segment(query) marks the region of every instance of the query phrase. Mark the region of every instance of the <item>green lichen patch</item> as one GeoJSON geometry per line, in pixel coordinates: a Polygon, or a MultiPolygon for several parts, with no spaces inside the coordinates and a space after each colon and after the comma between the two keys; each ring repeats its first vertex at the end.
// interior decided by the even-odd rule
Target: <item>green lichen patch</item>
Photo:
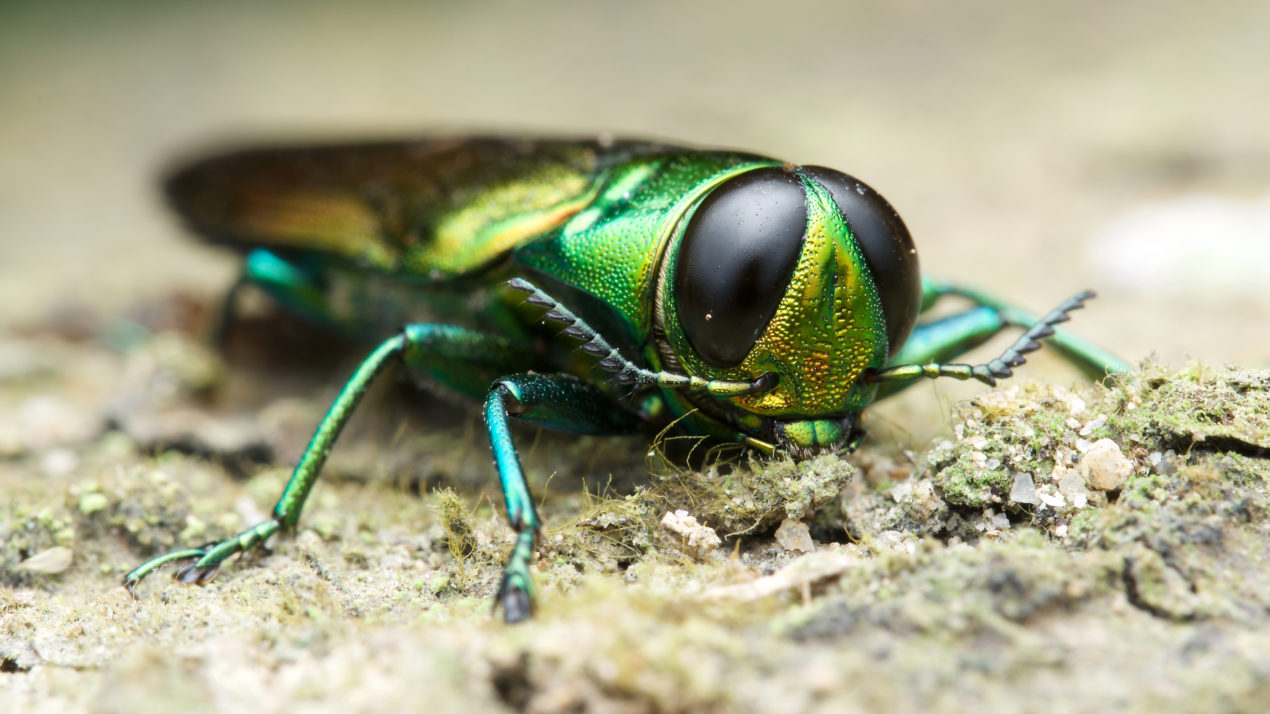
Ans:
{"type": "MultiPolygon", "coordinates": [[[[1191,460],[1205,453],[1228,453],[1254,459],[1265,459],[1270,436],[1270,400],[1267,396],[1270,373],[1245,370],[1220,370],[1192,366],[1170,376],[1159,366],[1147,365],[1142,372],[1120,377],[1103,389],[1072,390],[1050,385],[1023,383],[981,396],[954,408],[954,438],[941,442],[926,455],[931,480],[938,492],[952,507],[984,509],[983,530],[1025,522],[1044,529],[1056,538],[1065,536],[1072,523],[1087,524],[1097,511],[1118,498],[1130,502],[1140,498],[1152,499],[1155,492],[1172,493],[1182,486],[1171,482],[1182,452],[1190,452],[1191,460]]],[[[1234,476],[1237,472],[1224,472],[1219,484],[1234,476]]],[[[1185,484],[1185,490],[1208,487],[1200,484],[1185,484]]]]}
{"type": "Polygon", "coordinates": [[[981,508],[1012,503],[1029,506],[1067,501],[1075,485],[1063,496],[1062,482],[1079,458],[1081,444],[1106,435],[1107,417],[1089,409],[1090,395],[1051,385],[1025,382],[983,395],[954,407],[954,440],[941,441],[926,457],[936,482],[951,505],[981,508]]]}
{"type": "Polygon", "coordinates": [[[1136,435],[1144,442],[1157,442],[1179,451],[1189,448],[1258,451],[1264,456],[1270,449],[1270,370],[1219,368],[1194,363],[1174,374],[1157,364],[1147,364],[1142,371],[1120,383],[1108,393],[1104,407],[1112,417],[1111,425],[1119,432],[1136,435]]]}

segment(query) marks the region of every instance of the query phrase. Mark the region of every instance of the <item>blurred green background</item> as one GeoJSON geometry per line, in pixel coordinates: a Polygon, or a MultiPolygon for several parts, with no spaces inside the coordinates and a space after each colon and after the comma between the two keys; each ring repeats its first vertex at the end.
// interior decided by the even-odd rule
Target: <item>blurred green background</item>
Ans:
{"type": "Polygon", "coordinates": [[[1095,287],[1105,296],[1079,317],[1080,331],[1134,361],[1154,351],[1176,365],[1188,355],[1214,362],[1270,363],[1270,3],[1258,0],[1216,2],[1086,1],[1019,3],[992,0],[827,2],[273,2],[10,2],[0,12],[0,326],[27,324],[69,304],[107,313],[176,289],[213,294],[232,280],[233,259],[186,239],[160,206],[153,179],[173,157],[228,141],[409,135],[440,129],[625,134],[752,150],[798,162],[830,165],[863,178],[885,194],[909,223],[928,273],[979,284],[1040,311],[1081,287],[1095,287]]]}

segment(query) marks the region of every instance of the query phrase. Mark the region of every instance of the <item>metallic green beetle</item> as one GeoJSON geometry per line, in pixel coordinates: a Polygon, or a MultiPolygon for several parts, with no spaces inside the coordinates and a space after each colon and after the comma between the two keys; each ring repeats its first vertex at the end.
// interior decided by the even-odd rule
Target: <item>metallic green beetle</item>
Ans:
{"type": "Polygon", "coordinates": [[[1113,355],[1054,327],[1093,293],[1080,293],[1039,318],[979,293],[921,278],[913,242],[895,210],[866,184],[832,169],[798,166],[743,153],[696,150],[636,141],[459,137],[373,144],[260,148],[213,156],[175,172],[165,187],[172,203],[193,230],[214,241],[249,249],[244,280],[262,287],[286,307],[335,329],[380,343],[353,374],[317,429],[269,519],[223,542],[155,557],[124,576],[128,589],[169,561],[192,560],[175,574],[184,583],[207,583],[223,561],[295,525],[334,440],[383,366],[398,360],[431,385],[484,401],[484,413],[515,542],[496,599],[509,623],[529,617],[534,601],[529,571],[540,524],[509,430],[509,417],[576,434],[610,434],[669,425],[715,440],[803,456],[854,447],[860,437],[857,416],[870,402],[918,378],[951,377],[995,384],[1048,336],[1079,365],[1097,375],[1128,369],[1113,355]],[[943,363],[1012,324],[1026,330],[999,358],[978,366],[943,363]],[[970,298],[972,308],[915,327],[919,313],[948,293],[970,298]]]}

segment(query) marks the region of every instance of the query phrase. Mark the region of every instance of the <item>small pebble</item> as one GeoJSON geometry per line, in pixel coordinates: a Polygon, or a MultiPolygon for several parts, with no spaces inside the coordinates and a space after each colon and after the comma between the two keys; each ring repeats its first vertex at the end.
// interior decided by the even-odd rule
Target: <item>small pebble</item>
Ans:
{"type": "Polygon", "coordinates": [[[73,551],[67,547],[57,546],[39,552],[24,560],[16,566],[16,570],[44,574],[55,574],[65,571],[70,565],[73,559],[73,551]]]}
{"type": "Polygon", "coordinates": [[[689,552],[698,556],[702,556],[714,551],[721,544],[721,540],[713,529],[701,524],[685,510],[679,510],[672,512],[667,512],[663,517],[660,523],[663,529],[680,538],[679,545],[689,552]]]}
{"type": "Polygon", "coordinates": [[[1061,493],[1055,494],[1047,493],[1038,491],[1037,496],[1040,501],[1045,505],[1060,512],[1066,505],[1066,501],[1061,493]]]}
{"type": "Polygon", "coordinates": [[[43,454],[41,458],[41,467],[47,476],[53,477],[70,475],[77,467],[79,461],[76,453],[67,448],[52,448],[43,454]]]}
{"type": "Polygon", "coordinates": [[[1100,415],[1100,416],[1092,420],[1083,427],[1078,433],[1082,436],[1088,436],[1095,430],[1102,427],[1107,422],[1107,415],[1100,415]]]}
{"type": "Polygon", "coordinates": [[[780,525],[775,533],[775,538],[782,548],[788,551],[795,552],[809,553],[815,550],[815,544],[810,535],[808,525],[802,521],[786,518],[780,525]]]}
{"type": "Polygon", "coordinates": [[[1032,474],[1024,472],[1019,472],[1015,474],[1013,485],[1009,497],[1011,502],[1025,504],[1036,504],[1038,501],[1036,489],[1032,474]]]}
{"type": "Polygon", "coordinates": [[[1059,490],[1066,496],[1071,497],[1078,495],[1087,495],[1087,490],[1084,480],[1079,473],[1074,470],[1068,469],[1063,474],[1058,481],[1059,490]]]}
{"type": "Polygon", "coordinates": [[[1091,445],[1081,458],[1079,469],[1089,488],[1101,491],[1109,491],[1121,488],[1132,473],[1134,463],[1123,454],[1119,446],[1111,439],[1101,439],[1091,445]]]}

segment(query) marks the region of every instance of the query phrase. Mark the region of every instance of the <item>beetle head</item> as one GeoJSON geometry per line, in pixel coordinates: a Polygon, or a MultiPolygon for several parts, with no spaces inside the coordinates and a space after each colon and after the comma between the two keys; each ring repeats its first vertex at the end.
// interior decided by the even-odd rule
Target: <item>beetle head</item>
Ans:
{"type": "Polygon", "coordinates": [[[723,400],[726,420],[750,434],[764,434],[795,450],[821,450],[843,445],[854,431],[855,415],[872,400],[875,388],[859,379],[867,368],[881,368],[912,331],[920,303],[920,279],[916,253],[910,235],[895,210],[870,187],[847,175],[824,167],[760,167],[726,179],[710,190],[680,222],[669,252],[659,291],[667,356],[685,372],[710,379],[749,380],[770,372],[777,376],[776,386],[768,391],[723,400]]]}

